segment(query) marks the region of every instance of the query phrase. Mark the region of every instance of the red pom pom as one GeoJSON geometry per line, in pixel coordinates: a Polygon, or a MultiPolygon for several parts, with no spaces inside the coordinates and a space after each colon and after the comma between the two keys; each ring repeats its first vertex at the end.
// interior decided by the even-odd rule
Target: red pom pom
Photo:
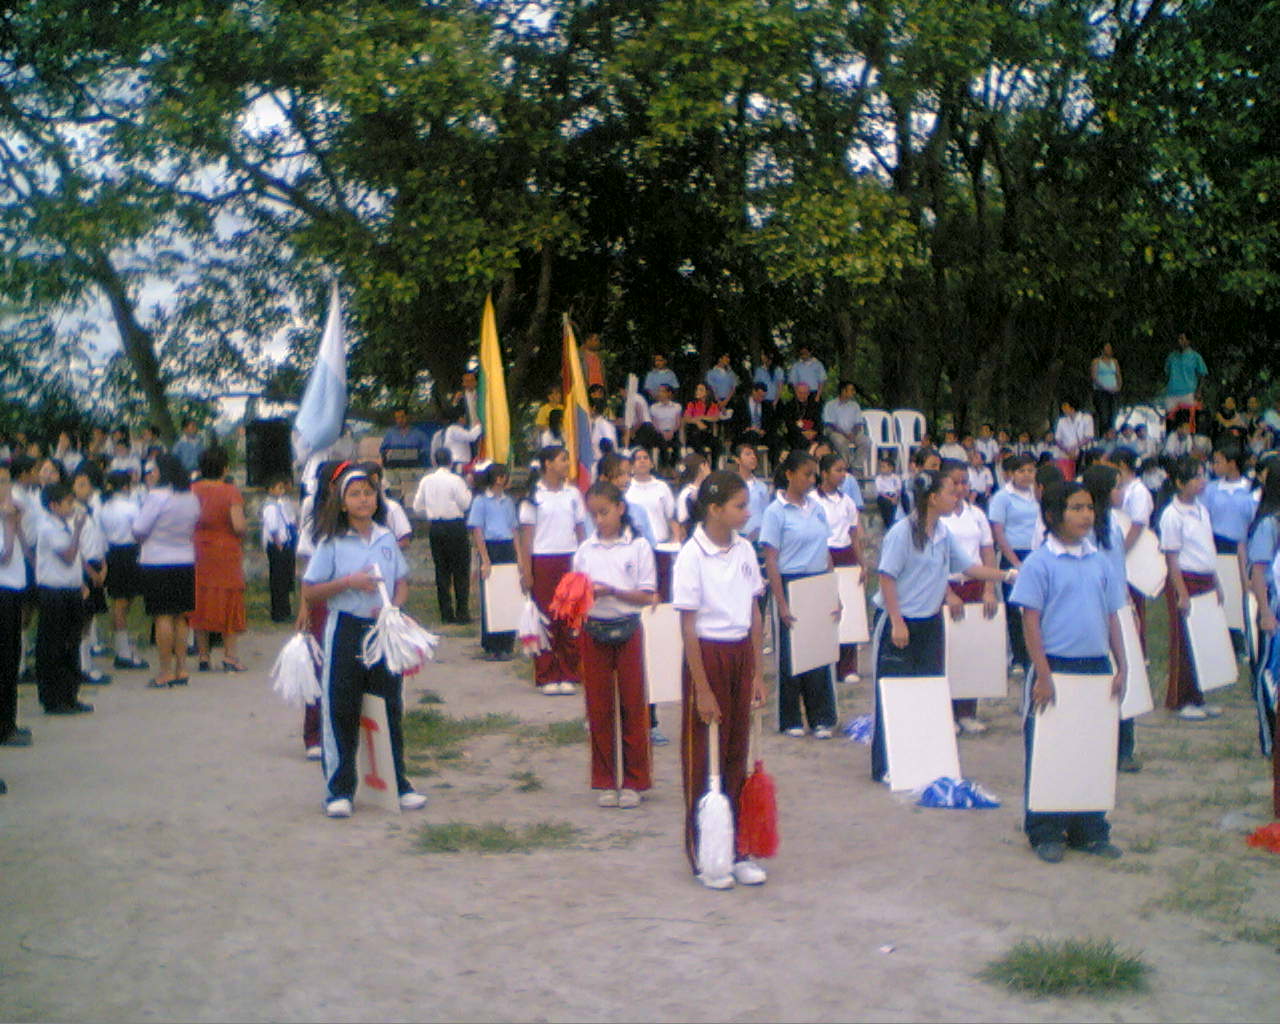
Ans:
{"type": "Polygon", "coordinates": [[[750,775],[744,783],[740,794],[737,836],[737,851],[740,856],[768,858],[776,855],[779,845],[776,792],[774,780],[764,770],[762,761],[757,760],[750,775]]]}
{"type": "Polygon", "coordinates": [[[550,617],[567,623],[571,629],[580,630],[585,619],[594,601],[594,589],[590,578],[582,573],[571,572],[565,574],[558,583],[549,607],[550,617]]]}
{"type": "Polygon", "coordinates": [[[1265,849],[1274,853],[1280,853],[1280,822],[1274,822],[1266,826],[1261,827],[1246,839],[1248,845],[1265,849]]]}

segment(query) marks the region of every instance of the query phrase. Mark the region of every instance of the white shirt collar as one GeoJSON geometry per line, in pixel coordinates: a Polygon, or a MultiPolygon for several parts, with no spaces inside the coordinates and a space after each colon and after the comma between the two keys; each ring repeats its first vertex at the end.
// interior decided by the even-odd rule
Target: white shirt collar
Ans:
{"type": "Polygon", "coordinates": [[[597,533],[593,533],[591,537],[587,538],[587,542],[597,547],[604,548],[610,548],[623,545],[630,544],[634,538],[632,532],[629,528],[623,530],[621,534],[617,537],[609,540],[604,539],[597,533]]]}
{"type": "Polygon", "coordinates": [[[1065,545],[1054,533],[1047,533],[1044,547],[1053,554],[1059,556],[1065,555],[1077,558],[1083,558],[1095,552],[1096,548],[1092,538],[1087,536],[1075,545],[1065,545]]]}
{"type": "Polygon", "coordinates": [[[366,542],[364,537],[353,528],[349,527],[342,536],[348,538],[354,538],[359,540],[363,543],[372,544],[377,541],[382,534],[390,534],[391,531],[384,525],[375,522],[372,523],[372,530],[368,540],[366,542]]]}
{"type": "Polygon", "coordinates": [[[709,538],[701,524],[695,528],[692,538],[707,556],[724,556],[732,549],[736,541],[736,535],[732,536],[728,545],[722,547],[718,545],[709,538]]]}

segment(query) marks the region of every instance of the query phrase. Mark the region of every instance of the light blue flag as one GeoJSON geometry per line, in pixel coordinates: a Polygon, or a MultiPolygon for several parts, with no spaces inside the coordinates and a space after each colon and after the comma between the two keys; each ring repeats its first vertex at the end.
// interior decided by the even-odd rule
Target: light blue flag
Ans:
{"type": "Polygon", "coordinates": [[[340,296],[336,280],[332,287],[328,313],[316,360],[306,386],[294,424],[294,439],[295,457],[298,463],[304,463],[310,455],[333,444],[340,436],[347,406],[347,377],[345,339],[340,296]]]}

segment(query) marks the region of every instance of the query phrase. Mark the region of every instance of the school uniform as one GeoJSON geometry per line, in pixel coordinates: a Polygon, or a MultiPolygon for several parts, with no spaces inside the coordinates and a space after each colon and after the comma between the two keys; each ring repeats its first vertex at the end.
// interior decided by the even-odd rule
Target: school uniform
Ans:
{"type": "Polygon", "coordinates": [[[7,521],[0,521],[0,554],[9,538],[8,533],[12,529],[14,534],[12,548],[8,559],[0,562],[0,744],[17,730],[17,688],[22,656],[22,615],[27,583],[27,567],[21,542],[16,529],[10,527],[7,521]]]}
{"type": "MultiPolygon", "coordinates": [[[[828,542],[831,531],[822,505],[813,495],[807,495],[800,506],[792,502],[780,491],[764,513],[760,534],[760,545],[775,548],[778,567],[786,593],[794,581],[828,572],[830,560],[828,542]]],[[[779,621],[775,633],[778,650],[778,728],[780,732],[803,727],[806,718],[811,729],[834,729],[836,722],[836,705],[831,665],[820,666],[801,673],[793,673],[791,666],[791,631],[779,621]]]]}
{"type": "Polygon", "coordinates": [[[195,551],[193,537],[200,514],[199,500],[189,491],[177,491],[161,486],[148,494],[133,524],[134,536],[141,540],[139,563],[147,614],[153,616],[190,614],[195,609],[195,551]]]}
{"type": "MultiPolygon", "coordinates": [[[[1272,758],[1273,772],[1273,814],[1280,819],[1280,741],[1280,730],[1277,726],[1277,694],[1263,677],[1263,669],[1269,663],[1273,644],[1277,642],[1277,633],[1260,633],[1259,655],[1252,665],[1253,675],[1252,690],[1258,717],[1260,750],[1272,758]]],[[[1280,564],[1280,523],[1274,514],[1263,519],[1253,527],[1248,538],[1247,559],[1251,571],[1254,565],[1263,564],[1267,587],[1268,602],[1273,614],[1280,609],[1280,582],[1277,578],[1277,569],[1280,564]]]]}
{"type": "MultiPolygon", "coordinates": [[[[819,490],[814,491],[826,517],[829,529],[828,551],[833,567],[857,566],[857,553],[851,538],[852,533],[859,525],[858,510],[848,495],[840,491],[830,495],[819,490]]],[[[857,644],[840,644],[839,657],[835,671],[836,678],[842,680],[857,673],[857,644]]]]}
{"type": "Polygon", "coordinates": [[[766,482],[758,477],[753,476],[745,481],[748,493],[748,520],[741,531],[741,535],[754,544],[758,539],[759,534],[763,521],[764,514],[772,500],[772,495],[766,482]]]}
{"type": "Polygon", "coordinates": [[[440,467],[422,478],[413,501],[413,509],[428,520],[428,537],[435,573],[436,592],[442,621],[449,623],[469,623],[470,547],[467,531],[466,517],[473,496],[461,477],[448,467],[440,467]]]}
{"type": "MultiPolygon", "coordinates": [[[[315,494],[308,494],[302,501],[300,507],[300,530],[295,554],[297,562],[308,561],[315,554],[314,522],[315,494]]],[[[321,701],[317,699],[304,707],[302,735],[304,749],[308,751],[318,748],[322,750],[323,724],[321,701]]],[[[310,600],[307,604],[307,630],[319,645],[323,646],[327,619],[327,604],[322,601],[310,600]]]]}
{"type": "MultiPolygon", "coordinates": [[[[1007,544],[1020,561],[1024,561],[1035,545],[1038,524],[1043,529],[1039,505],[1032,491],[1020,491],[1009,482],[991,498],[987,512],[991,525],[1002,525],[1007,544]]],[[[1029,665],[1023,633],[1020,609],[1011,604],[1005,609],[1012,662],[1025,670],[1029,665]]],[[[1000,552],[1000,568],[1007,569],[1014,565],[1000,552]]],[[[1002,585],[1004,599],[1008,604],[1011,585],[1002,585]]]]}
{"type": "MultiPolygon", "coordinates": [[[[1123,587],[1111,562],[1099,552],[1090,537],[1069,547],[1051,534],[1044,546],[1031,554],[1020,571],[1010,599],[1021,607],[1038,611],[1045,654],[1054,674],[1111,675],[1109,618],[1123,606],[1123,587]]],[[[1033,848],[1045,843],[1065,841],[1072,848],[1089,848],[1108,843],[1111,831],[1104,812],[1047,813],[1026,811],[1023,827],[1033,848]]],[[[1025,780],[1029,783],[1036,719],[1030,703],[1036,675],[1033,668],[1027,674],[1024,695],[1024,742],[1026,754],[1025,780]]]]}
{"type": "Polygon", "coordinates": [[[292,616],[290,597],[293,589],[298,535],[298,514],[292,502],[284,497],[268,501],[262,508],[262,540],[268,563],[271,620],[276,623],[290,621],[292,616]]]}
{"type": "MultiPolygon", "coordinates": [[[[617,695],[622,737],[622,787],[641,792],[652,786],[649,723],[643,672],[643,639],[639,624],[639,607],[611,595],[595,598],[579,638],[582,678],[591,744],[591,788],[606,790],[615,787],[614,700],[617,695]],[[605,642],[594,637],[591,622],[618,622],[626,620],[634,631],[621,643],[605,642]]],[[[572,570],[587,575],[595,583],[603,583],[618,589],[656,592],[656,570],[651,544],[628,529],[609,541],[595,535],[584,540],[573,556],[572,570]]]]}
{"type": "MultiPolygon", "coordinates": [[[[515,504],[505,493],[498,495],[488,492],[483,492],[475,496],[467,515],[467,528],[480,531],[490,565],[509,565],[517,562],[514,540],[517,523],[515,504]]],[[[490,631],[485,610],[485,592],[488,582],[482,578],[479,582],[481,613],[481,647],[489,656],[506,657],[512,653],[516,634],[514,630],[490,631]]]]}
{"type": "MultiPolygon", "coordinates": [[[[1217,554],[1231,556],[1235,564],[1234,572],[1240,577],[1241,570],[1239,558],[1257,507],[1257,500],[1247,479],[1242,477],[1235,481],[1216,479],[1209,481],[1201,497],[1202,502],[1208,510],[1217,554]]],[[[1244,640],[1242,631],[1232,629],[1232,637],[1237,653],[1243,652],[1244,640]]],[[[1247,582],[1241,577],[1242,589],[1247,582]]]]}
{"type": "Polygon", "coordinates": [[[668,483],[654,476],[646,481],[632,479],[625,493],[629,511],[638,507],[644,509],[654,539],[658,592],[662,600],[669,601],[671,592],[671,577],[674,553],[657,550],[658,545],[666,544],[672,540],[671,522],[675,519],[675,497],[668,483]]]}
{"type": "MultiPolygon", "coordinates": [[[[945,674],[945,635],[941,610],[951,573],[960,573],[974,565],[942,522],[937,523],[921,549],[914,542],[912,520],[904,519],[893,526],[883,539],[878,574],[895,579],[899,610],[908,630],[909,638],[905,647],[899,649],[891,640],[892,626],[884,601],[882,588],[872,597],[876,610],[872,641],[876,678],[941,676],[945,674]]],[[[877,684],[875,700],[876,706],[872,741],[871,774],[873,781],[883,782],[888,769],[880,690],[877,684]]]]}
{"type": "Polygon", "coordinates": [[[110,681],[108,677],[94,668],[92,660],[92,645],[91,634],[95,616],[104,613],[108,610],[106,598],[105,581],[101,584],[96,583],[90,575],[90,569],[100,575],[106,567],[105,562],[107,543],[94,515],[95,507],[102,507],[95,493],[89,501],[87,509],[78,505],[77,510],[86,517],[80,540],[80,553],[82,565],[82,582],[85,589],[83,600],[82,630],[79,648],[79,666],[82,673],[90,682],[97,684],[110,681]]]}
{"type": "MultiPolygon", "coordinates": [[[[752,690],[756,664],[750,635],[753,605],[765,588],[752,545],[738,535],[726,547],[718,547],[699,525],[676,558],[673,573],[673,604],[679,611],[696,613],[695,631],[707,682],[722,714],[718,726],[721,785],[732,809],[736,829],[740,793],[747,774],[752,690]]],[[[681,747],[682,781],[685,804],[685,848],[693,870],[697,873],[697,804],[707,787],[708,765],[707,728],[697,715],[687,649],[682,680],[682,724],[681,747]]]]}
{"type": "Polygon", "coordinates": [[[139,545],[133,533],[133,525],[140,509],[139,501],[131,494],[119,492],[110,496],[101,506],[96,515],[97,524],[107,544],[106,556],[107,576],[106,584],[108,596],[114,599],[130,600],[141,595],[141,576],[139,566],[139,545]]]}
{"type": "MultiPolygon", "coordinates": [[[[1125,487],[1122,493],[1120,510],[1128,516],[1131,524],[1146,528],[1150,528],[1154,507],[1151,492],[1136,475],[1125,487]]],[[[1146,629],[1147,597],[1134,587],[1128,586],[1130,601],[1136,614],[1140,645],[1145,655],[1146,649],[1146,629]]]]}
{"type": "MultiPolygon", "coordinates": [[[[973,503],[958,503],[952,515],[942,516],[939,520],[959,545],[969,566],[980,564],[982,560],[982,549],[995,547],[988,519],[983,510],[973,503]]],[[[953,573],[948,580],[949,589],[967,604],[983,600],[984,581],[968,579],[961,573],[953,573]]],[[[976,717],[977,699],[951,700],[955,720],[976,717]]]]}
{"type": "Polygon", "coordinates": [[[874,485],[877,506],[885,531],[891,526],[895,518],[895,514],[903,488],[901,477],[896,474],[877,474],[874,479],[874,485]]]}
{"type": "MultiPolygon", "coordinates": [[[[1188,504],[1175,497],[1166,507],[1160,517],[1160,544],[1162,552],[1175,554],[1190,597],[1212,592],[1216,589],[1216,549],[1208,511],[1198,500],[1188,504]]],[[[1165,593],[1169,619],[1168,683],[1165,703],[1167,708],[1176,711],[1187,705],[1202,706],[1205,701],[1196,681],[1184,616],[1178,607],[1176,588],[1171,581],[1166,584],[1165,593]]]]}
{"type": "Polygon", "coordinates": [[[966,472],[968,487],[974,498],[974,503],[981,509],[985,511],[989,501],[994,484],[992,472],[987,466],[975,467],[970,465],[966,472]]]}
{"type": "Polygon", "coordinates": [[[540,480],[531,497],[521,502],[519,508],[519,525],[533,527],[531,543],[532,596],[537,606],[550,621],[550,649],[535,655],[535,683],[540,688],[550,683],[577,683],[579,676],[578,646],[567,624],[550,616],[550,605],[559,581],[570,569],[573,555],[579,546],[578,533],[586,518],[582,497],[577,488],[566,482],[558,490],[551,490],[540,480]]]}
{"type": "Polygon", "coordinates": [[[56,553],[65,550],[73,541],[73,528],[70,523],[49,513],[40,522],[36,536],[35,574],[39,615],[35,650],[37,685],[40,702],[47,713],[63,713],[76,709],[81,678],[79,648],[84,612],[82,596],[83,560],[78,549],[69,565],[56,553]]]}
{"type": "MultiPolygon", "coordinates": [[[[1118,591],[1114,599],[1121,609],[1130,603],[1129,596],[1130,589],[1127,583],[1124,542],[1125,530],[1114,516],[1109,516],[1109,545],[1100,548],[1100,552],[1107,559],[1111,566],[1113,582],[1118,591]]],[[[1136,739],[1135,735],[1134,718],[1121,718],[1118,736],[1118,760],[1122,762],[1133,757],[1136,739]]]]}
{"type": "MultiPolygon", "coordinates": [[[[330,597],[324,635],[321,698],[323,767],[326,779],[326,802],[354,797],[357,782],[356,765],[362,697],[367,692],[384,698],[398,791],[401,795],[414,791],[404,772],[402,725],[402,678],[390,672],[383,661],[367,668],[359,656],[365,639],[383,603],[379,591],[366,592],[348,588],[330,597]]],[[[309,584],[328,582],[376,566],[389,594],[393,594],[398,580],[408,575],[408,565],[389,528],[374,523],[367,539],[354,530],[318,541],[303,578],[309,584]]]]}

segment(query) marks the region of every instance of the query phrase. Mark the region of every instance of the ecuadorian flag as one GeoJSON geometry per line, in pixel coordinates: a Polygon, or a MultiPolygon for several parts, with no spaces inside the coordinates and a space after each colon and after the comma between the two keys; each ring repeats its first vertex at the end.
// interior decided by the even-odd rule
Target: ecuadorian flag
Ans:
{"type": "Polygon", "coordinates": [[[337,441],[341,433],[347,406],[347,379],[346,350],[341,299],[336,278],[332,284],[328,312],[316,360],[305,388],[295,420],[293,437],[296,461],[301,465],[315,452],[323,449],[337,441]]]}
{"type": "Polygon", "coordinates": [[[479,353],[480,370],[478,407],[483,426],[480,448],[482,457],[500,464],[508,464],[510,451],[510,415],[505,384],[505,378],[498,338],[494,311],[490,296],[486,296],[482,317],[479,353]]]}
{"type": "Polygon", "coordinates": [[[586,387],[576,340],[568,314],[563,317],[562,385],[564,400],[563,435],[573,468],[570,476],[584,493],[590,487],[590,470],[595,458],[591,437],[589,409],[586,387]]]}

